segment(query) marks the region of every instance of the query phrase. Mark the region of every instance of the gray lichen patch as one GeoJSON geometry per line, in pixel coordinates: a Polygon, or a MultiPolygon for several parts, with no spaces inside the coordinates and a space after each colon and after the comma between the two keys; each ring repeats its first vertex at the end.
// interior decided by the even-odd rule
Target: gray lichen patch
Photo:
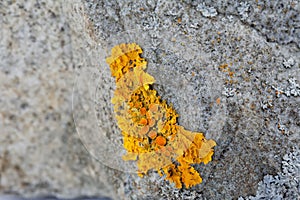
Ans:
{"type": "Polygon", "coordinates": [[[255,196],[249,196],[244,198],[240,196],[239,200],[250,199],[248,200],[263,199],[300,199],[299,187],[300,181],[299,183],[300,177],[300,156],[298,147],[295,147],[292,151],[283,156],[282,163],[282,170],[276,175],[268,175],[264,176],[263,180],[259,182],[257,191],[255,196]]]}
{"type": "Polygon", "coordinates": [[[269,42],[274,42],[285,45],[294,44],[299,47],[299,28],[297,28],[297,24],[299,24],[299,2],[293,0],[283,1],[285,2],[279,1],[223,1],[216,0],[212,1],[203,1],[208,6],[214,6],[218,12],[222,15],[227,16],[229,15],[236,16],[243,22],[251,27],[252,27],[265,36],[269,42]]]}

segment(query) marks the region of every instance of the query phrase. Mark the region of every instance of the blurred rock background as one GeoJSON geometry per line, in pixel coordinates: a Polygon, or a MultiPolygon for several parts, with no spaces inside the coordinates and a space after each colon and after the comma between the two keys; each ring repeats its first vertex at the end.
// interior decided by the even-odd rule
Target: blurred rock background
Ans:
{"type": "Polygon", "coordinates": [[[64,198],[73,198],[83,196],[109,197],[115,199],[256,199],[260,197],[294,199],[299,198],[299,173],[300,107],[300,56],[299,52],[300,42],[300,8],[299,1],[200,1],[194,0],[173,1],[135,0],[125,1],[48,1],[0,1],[0,194],[17,194],[24,197],[53,196],[64,198]],[[156,87],[162,97],[173,104],[180,115],[179,123],[188,129],[203,132],[210,138],[214,138],[218,144],[215,150],[214,161],[206,165],[196,166],[203,178],[203,183],[189,190],[178,190],[153,172],[143,179],[134,174],[130,174],[112,169],[92,158],[77,135],[72,114],[72,92],[77,70],[93,66],[99,67],[99,48],[105,45],[107,40],[118,32],[127,31],[137,29],[150,35],[144,42],[152,49],[159,49],[160,45],[174,52],[163,56],[159,52],[147,54],[146,59],[154,62],[147,71],[157,79],[156,87]],[[160,38],[170,38],[169,42],[159,44],[160,38]],[[183,58],[179,59],[177,54],[183,54],[183,58]]]}

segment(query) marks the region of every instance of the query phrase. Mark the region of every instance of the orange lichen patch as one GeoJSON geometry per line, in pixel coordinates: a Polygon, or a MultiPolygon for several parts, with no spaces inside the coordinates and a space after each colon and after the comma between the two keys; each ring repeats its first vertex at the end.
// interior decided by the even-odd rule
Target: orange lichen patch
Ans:
{"type": "Polygon", "coordinates": [[[207,164],[212,160],[212,156],[214,152],[212,151],[208,152],[208,154],[204,157],[202,158],[202,162],[205,164],[207,164]]]}
{"type": "Polygon", "coordinates": [[[155,141],[157,145],[162,146],[164,146],[167,142],[166,138],[162,136],[158,136],[155,141]]]}
{"type": "Polygon", "coordinates": [[[156,138],[157,134],[157,132],[152,130],[152,132],[151,130],[148,134],[148,137],[153,140],[156,138]]]}
{"type": "Polygon", "coordinates": [[[216,99],[216,103],[218,106],[221,102],[221,98],[220,97],[216,99]]]}
{"type": "Polygon", "coordinates": [[[142,66],[146,66],[146,62],[145,59],[144,59],[139,56],[142,52],[142,49],[137,44],[133,43],[131,44],[120,44],[119,46],[115,46],[111,51],[111,56],[106,59],[106,62],[110,65],[112,76],[116,77],[116,81],[118,81],[122,75],[129,71],[130,68],[138,67],[142,66]]]}
{"type": "Polygon", "coordinates": [[[139,133],[141,134],[139,135],[146,135],[147,134],[149,130],[149,126],[146,126],[142,127],[142,128],[139,133]]]}
{"type": "Polygon", "coordinates": [[[146,143],[146,139],[143,139],[132,136],[125,133],[123,133],[123,140],[125,149],[130,153],[144,153],[148,151],[150,151],[143,145],[146,143]]]}
{"type": "Polygon", "coordinates": [[[167,180],[176,184],[174,185],[178,188],[182,188],[182,179],[181,181],[182,174],[178,169],[176,165],[174,164],[170,164],[170,165],[163,168],[163,171],[166,175],[166,180],[167,180]]]}
{"type": "MultiPolygon", "coordinates": [[[[142,87],[146,87],[147,84],[151,84],[155,81],[153,77],[146,73],[145,73],[141,67],[136,67],[132,69],[134,70],[128,72],[119,78],[118,82],[116,84],[116,89],[114,93],[114,96],[112,100],[112,103],[116,105],[117,101],[123,102],[127,102],[132,96],[132,95],[138,88],[142,87]]],[[[142,102],[136,101],[134,102],[138,104],[134,106],[137,106],[142,102]]],[[[136,97],[137,101],[139,98],[140,97],[136,97]]]]}
{"type": "Polygon", "coordinates": [[[194,168],[187,164],[183,164],[183,165],[178,166],[178,170],[181,172],[182,176],[182,182],[185,183],[186,188],[193,187],[191,186],[197,185],[197,184],[202,182],[202,179],[199,174],[194,168]]]}
{"type": "Polygon", "coordinates": [[[148,123],[147,119],[143,118],[142,118],[139,123],[143,125],[147,125],[148,123]]]}
{"type": "Polygon", "coordinates": [[[154,126],[156,121],[154,120],[156,119],[152,118],[149,120],[149,126],[152,127],[154,126]]]}
{"type": "Polygon", "coordinates": [[[149,110],[154,113],[158,111],[158,105],[156,104],[152,104],[150,105],[149,106],[149,110]]]}
{"type": "Polygon", "coordinates": [[[147,111],[145,107],[142,107],[140,110],[141,115],[146,115],[147,111]]]}
{"type": "MultiPolygon", "coordinates": [[[[142,50],[137,44],[122,44],[113,48],[110,56],[105,60],[110,66],[112,76],[116,77],[116,88],[112,101],[118,125],[122,131],[123,139],[123,145],[127,152],[123,157],[125,161],[129,160],[136,161],[138,169],[138,175],[142,176],[152,169],[156,169],[162,177],[164,173],[167,180],[175,184],[176,188],[182,188],[183,184],[187,188],[191,187],[202,182],[200,175],[191,165],[192,164],[203,162],[205,164],[212,160],[213,148],[216,144],[214,140],[207,140],[202,133],[197,133],[186,130],[181,126],[177,125],[178,114],[172,106],[158,96],[156,90],[152,89],[152,85],[156,79],[144,71],[147,63],[145,59],[140,57],[142,50]],[[174,160],[177,161],[175,165],[174,160]]],[[[229,65],[222,67],[225,69],[229,65]]]]}

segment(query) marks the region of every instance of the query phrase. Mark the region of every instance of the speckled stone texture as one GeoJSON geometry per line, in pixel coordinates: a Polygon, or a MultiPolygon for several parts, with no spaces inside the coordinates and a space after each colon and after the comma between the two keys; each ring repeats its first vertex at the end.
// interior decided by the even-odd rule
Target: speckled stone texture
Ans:
{"type": "Polygon", "coordinates": [[[74,55],[72,46],[80,46],[70,40],[77,34],[71,31],[68,16],[72,9],[63,1],[1,1],[0,9],[0,106],[0,193],[15,193],[24,196],[43,196],[55,195],[59,197],[77,197],[83,195],[99,196],[103,195],[112,196],[101,165],[90,157],[78,138],[75,129],[72,114],[71,105],[72,85],[74,81],[74,75],[73,70],[78,64],[74,55]]]}
{"type": "MultiPolygon", "coordinates": [[[[292,148],[300,145],[300,55],[299,51],[300,41],[300,6],[299,1],[195,1],[191,0],[177,1],[156,1],[152,0],[138,1],[95,1],[39,1],[29,0],[27,1],[5,1],[0,4],[0,193],[14,193],[30,197],[34,196],[53,195],[61,197],[106,196],[116,199],[235,199],[257,194],[261,190],[262,180],[269,181],[268,177],[285,174],[283,164],[295,166],[293,170],[299,170],[299,159],[292,162],[282,162],[284,155],[300,150],[292,148]],[[207,137],[215,139],[218,143],[212,163],[195,166],[202,175],[203,183],[189,190],[184,189],[178,190],[153,172],[144,178],[110,168],[93,158],[83,145],[76,132],[72,110],[72,98],[73,84],[80,69],[95,68],[101,72],[99,61],[99,55],[109,39],[115,36],[117,32],[129,31],[134,29],[147,34],[138,40],[145,51],[144,57],[149,61],[148,73],[152,74],[157,81],[155,87],[163,98],[172,103],[180,115],[179,124],[190,130],[203,132],[207,137]]],[[[299,176],[295,176],[296,185],[288,185],[289,191],[283,191],[286,198],[295,197],[295,187],[299,187],[299,176]]],[[[111,133],[116,134],[114,120],[101,120],[102,125],[111,133]]],[[[112,109],[107,109],[108,101],[104,101],[95,108],[99,111],[102,107],[108,119],[113,117],[112,109]]],[[[110,96],[105,90],[101,90],[99,95],[105,100],[110,96]]],[[[102,72],[102,80],[110,80],[109,73],[102,72]]],[[[107,82],[106,88],[113,88],[113,82],[107,82]]]]}

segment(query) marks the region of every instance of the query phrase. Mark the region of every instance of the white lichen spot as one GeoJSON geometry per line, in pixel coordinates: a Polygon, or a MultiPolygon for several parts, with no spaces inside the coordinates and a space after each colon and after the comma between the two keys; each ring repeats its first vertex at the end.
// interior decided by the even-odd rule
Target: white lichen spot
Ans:
{"type": "Polygon", "coordinates": [[[273,107],[273,106],[272,102],[273,104],[272,99],[267,99],[269,100],[263,100],[261,103],[261,108],[264,110],[266,110],[273,107]]]}
{"type": "Polygon", "coordinates": [[[284,58],[283,62],[283,66],[286,68],[290,68],[294,66],[295,64],[295,62],[293,58],[288,58],[290,59],[286,60],[284,58]]]}
{"type": "Polygon", "coordinates": [[[237,7],[238,14],[240,15],[242,20],[246,20],[248,18],[248,14],[250,6],[251,5],[247,2],[241,2],[239,6],[240,7],[237,7]]]}
{"type": "Polygon", "coordinates": [[[295,81],[297,81],[296,78],[292,78],[288,79],[288,81],[289,85],[284,89],[281,88],[283,87],[277,86],[279,87],[272,86],[272,89],[274,89],[276,94],[276,97],[280,97],[282,93],[283,94],[284,94],[288,97],[293,96],[295,97],[300,96],[300,87],[298,83],[295,81]]]}
{"type": "Polygon", "coordinates": [[[216,9],[213,7],[206,6],[204,2],[203,4],[199,4],[196,9],[196,10],[201,12],[204,17],[214,17],[218,15],[216,14],[218,14],[216,9]]]}
{"type": "Polygon", "coordinates": [[[289,97],[290,96],[296,96],[294,97],[300,96],[300,88],[298,83],[296,83],[296,79],[295,78],[291,78],[288,80],[289,84],[289,85],[285,91],[284,90],[285,95],[289,97]]]}
{"type": "Polygon", "coordinates": [[[224,91],[221,93],[227,97],[233,97],[235,95],[236,91],[236,89],[234,88],[228,87],[224,87],[224,91]]]}
{"type": "Polygon", "coordinates": [[[282,94],[284,93],[283,89],[280,87],[278,87],[272,86],[272,89],[274,89],[276,94],[276,96],[278,99],[281,95],[282,94]]]}
{"type": "Polygon", "coordinates": [[[234,17],[231,15],[227,16],[227,17],[229,21],[229,22],[233,22],[234,17]]]}

